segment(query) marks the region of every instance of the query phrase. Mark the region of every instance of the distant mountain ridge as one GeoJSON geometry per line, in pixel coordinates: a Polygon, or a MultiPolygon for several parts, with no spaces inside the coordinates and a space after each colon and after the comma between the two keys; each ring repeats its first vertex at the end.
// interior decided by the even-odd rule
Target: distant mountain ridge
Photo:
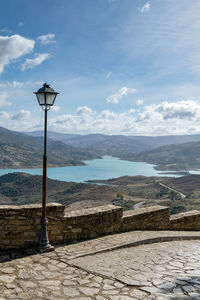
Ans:
{"type": "MultiPolygon", "coordinates": [[[[52,139],[61,141],[69,145],[80,148],[86,148],[91,150],[100,155],[110,155],[119,157],[126,156],[126,154],[142,152],[147,151],[163,146],[173,144],[179,144],[183,143],[200,141],[200,135],[188,135],[166,136],[159,136],[155,137],[149,136],[134,136],[114,135],[92,134],[85,135],[73,134],[66,134],[49,131],[48,136],[52,139]]],[[[40,131],[35,132],[31,132],[26,134],[37,136],[42,136],[44,132],[40,131]]]]}
{"type": "MultiPolygon", "coordinates": [[[[2,127],[0,127],[0,168],[39,168],[42,166],[43,148],[43,137],[35,137],[14,131],[12,131],[2,127]]],[[[99,156],[97,154],[89,150],[81,149],[76,148],[59,141],[55,141],[51,139],[48,139],[48,166],[54,167],[57,166],[80,165],[83,164],[83,160],[96,158],[99,156]]]]}
{"type": "Polygon", "coordinates": [[[200,142],[189,142],[191,143],[176,144],[163,146],[152,150],[140,153],[131,153],[123,157],[123,154],[120,159],[125,159],[132,161],[141,161],[157,165],[155,168],[158,170],[168,170],[185,171],[193,169],[200,169],[200,142]]]}
{"type": "MultiPolygon", "coordinates": [[[[133,136],[113,135],[91,134],[87,135],[65,134],[48,131],[48,167],[60,166],[79,165],[83,164],[83,160],[98,158],[104,155],[109,155],[118,157],[125,160],[138,161],[143,161],[157,165],[156,169],[163,170],[185,170],[189,169],[200,168],[200,135],[164,136],[157,137],[145,136],[133,136]]],[[[0,127],[0,168],[39,168],[42,166],[43,144],[43,131],[39,131],[31,133],[21,133],[13,131],[0,127]]]]}

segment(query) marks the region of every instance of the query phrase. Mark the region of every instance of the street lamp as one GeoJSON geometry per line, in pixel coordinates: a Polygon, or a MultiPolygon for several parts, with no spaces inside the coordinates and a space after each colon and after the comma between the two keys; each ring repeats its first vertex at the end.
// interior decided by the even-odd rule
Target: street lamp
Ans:
{"type": "Polygon", "coordinates": [[[44,145],[43,166],[43,179],[42,200],[42,208],[41,227],[38,242],[37,248],[42,251],[51,247],[50,243],[49,242],[47,230],[47,224],[48,222],[46,216],[46,185],[47,163],[47,157],[46,153],[47,147],[47,112],[53,105],[56,97],[58,93],[53,90],[48,83],[44,83],[43,87],[41,88],[36,92],[33,94],[36,94],[39,105],[41,106],[45,113],[44,124],[44,145]]]}

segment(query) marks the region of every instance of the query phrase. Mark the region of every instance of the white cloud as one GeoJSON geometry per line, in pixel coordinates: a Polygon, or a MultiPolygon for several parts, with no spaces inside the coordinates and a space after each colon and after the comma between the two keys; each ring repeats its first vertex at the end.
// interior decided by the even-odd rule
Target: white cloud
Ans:
{"type": "Polygon", "coordinates": [[[5,111],[0,111],[0,126],[7,128],[11,130],[21,131],[26,130],[26,131],[37,130],[43,126],[43,118],[41,118],[41,122],[40,123],[40,119],[35,119],[31,117],[31,115],[30,111],[27,111],[23,109],[13,114],[5,111]],[[36,124],[41,123],[40,126],[38,129],[36,124]]]}
{"type": "Polygon", "coordinates": [[[95,112],[90,108],[82,109],[79,111],[84,112],[77,116],[77,112],[73,114],[59,116],[50,120],[49,123],[49,127],[53,130],[64,132],[86,134],[91,133],[114,134],[139,135],[162,135],[185,134],[195,134],[199,133],[200,115],[200,103],[193,100],[181,100],[183,101],[171,102],[165,101],[159,104],[154,104],[143,107],[142,112],[138,112],[133,109],[131,109],[122,113],[118,113],[107,110],[103,110],[99,112],[95,112]],[[90,114],[86,113],[90,111],[90,114]]]}
{"type": "Polygon", "coordinates": [[[154,104],[146,107],[145,109],[145,113],[153,114],[154,113],[159,113],[161,117],[162,115],[163,120],[177,119],[192,120],[196,120],[200,118],[200,104],[192,100],[184,100],[176,102],[171,102],[165,101],[159,104],[154,104]]]}
{"type": "Polygon", "coordinates": [[[1,29],[0,32],[9,34],[12,33],[12,30],[8,29],[10,28],[5,27],[1,29]]]}
{"type": "Polygon", "coordinates": [[[15,59],[16,59],[26,54],[31,52],[33,50],[35,42],[33,40],[27,39],[22,36],[18,35],[14,35],[10,36],[0,36],[0,73],[2,73],[4,69],[5,66],[15,59]]]}
{"type": "Polygon", "coordinates": [[[11,119],[14,120],[18,120],[18,121],[30,118],[31,113],[29,112],[31,111],[27,111],[23,109],[21,110],[17,113],[13,115],[12,115],[11,119]]]}
{"type": "Polygon", "coordinates": [[[25,24],[24,23],[20,21],[18,24],[18,27],[21,27],[25,24]]]}
{"type": "Polygon", "coordinates": [[[137,103],[138,106],[142,105],[144,102],[142,99],[138,99],[136,103],[137,103]]]}
{"type": "Polygon", "coordinates": [[[110,77],[112,74],[112,72],[108,72],[106,75],[106,78],[110,78],[110,77]]]}
{"type": "MultiPolygon", "coordinates": [[[[140,70],[141,64],[144,68],[145,78],[148,79],[148,85],[150,77],[153,83],[157,82],[156,87],[165,86],[164,82],[169,79],[168,86],[166,92],[170,97],[169,93],[170,87],[177,87],[185,81],[177,79],[184,76],[187,78],[187,84],[194,83],[195,76],[199,82],[200,74],[200,20],[199,15],[200,5],[200,1],[193,1],[193,6],[188,0],[166,1],[155,1],[156,5],[155,9],[151,11],[152,6],[151,1],[145,0],[137,7],[141,7],[146,3],[150,3],[150,10],[145,14],[145,18],[142,17],[136,18],[131,15],[122,25],[120,24],[117,29],[120,33],[115,40],[116,43],[120,44],[125,53],[128,57],[131,65],[133,65],[136,71],[140,70]],[[157,81],[163,79],[162,83],[157,81]]],[[[185,95],[189,97],[189,92],[185,95]]],[[[191,89],[191,94],[194,92],[191,89]]]]}
{"type": "Polygon", "coordinates": [[[117,114],[108,110],[103,110],[100,114],[100,115],[104,120],[104,118],[107,119],[115,119],[119,116],[117,114]]]}
{"type": "Polygon", "coordinates": [[[9,94],[8,96],[7,92],[4,92],[0,94],[0,107],[7,106],[11,106],[11,102],[8,102],[7,99],[9,98],[9,94]]]}
{"type": "Polygon", "coordinates": [[[77,116],[77,112],[75,115],[66,115],[60,116],[49,121],[49,127],[53,130],[61,131],[66,132],[75,132],[83,134],[92,133],[97,133],[112,134],[121,133],[130,128],[133,121],[133,118],[126,113],[119,114],[108,110],[104,110],[98,113],[87,107],[83,114],[77,116]],[[90,112],[89,116],[85,111],[89,111],[90,112]]]}
{"type": "Polygon", "coordinates": [[[93,110],[86,106],[80,106],[82,107],[78,107],[76,111],[76,114],[79,115],[87,115],[85,116],[92,114],[93,110]]]}
{"type": "Polygon", "coordinates": [[[137,90],[135,89],[131,89],[127,87],[121,87],[123,88],[119,89],[117,93],[110,96],[106,98],[106,101],[109,102],[116,104],[121,100],[123,96],[125,96],[129,94],[133,94],[137,92],[137,90]]]}
{"type": "Polygon", "coordinates": [[[20,88],[24,86],[24,83],[23,82],[13,81],[12,84],[14,88],[20,88]]]}
{"type": "Polygon", "coordinates": [[[140,131],[144,133],[141,134],[150,135],[158,135],[181,134],[195,134],[199,133],[200,111],[200,103],[193,100],[180,100],[182,101],[172,102],[165,101],[159,104],[154,104],[144,107],[144,111],[140,112],[136,120],[137,128],[140,128],[140,131]],[[193,131],[190,129],[193,128],[193,131]]]}
{"type": "Polygon", "coordinates": [[[55,43],[55,34],[45,34],[47,35],[42,35],[37,37],[37,41],[38,40],[42,43],[40,44],[46,45],[51,43],[55,43]]]}
{"type": "MultiPolygon", "coordinates": [[[[43,86],[44,82],[40,81],[36,81],[33,83],[39,86],[43,86]]],[[[30,82],[29,81],[29,83],[30,83],[30,82]]],[[[31,81],[31,83],[32,83],[32,82],[31,81]]]]}
{"type": "Polygon", "coordinates": [[[78,123],[75,116],[65,114],[60,116],[59,115],[56,119],[50,120],[49,121],[49,128],[52,128],[52,130],[59,131],[60,129],[63,130],[64,128],[64,132],[72,132],[76,129],[74,128],[78,128],[80,125],[79,121],[78,123]]]}
{"type": "Polygon", "coordinates": [[[31,69],[38,65],[39,65],[51,56],[50,55],[49,53],[44,53],[42,54],[38,54],[35,58],[31,59],[26,59],[24,63],[21,66],[22,71],[29,69],[31,69]]]}
{"type": "MultiPolygon", "coordinates": [[[[4,111],[0,111],[0,120],[1,122],[3,118],[3,120],[8,119],[9,119],[11,115],[11,114],[8,113],[4,111]]],[[[5,122],[3,126],[7,127],[5,125],[5,124],[5,122]]]]}
{"type": "Polygon", "coordinates": [[[38,81],[25,81],[21,82],[17,81],[9,81],[5,82],[2,82],[0,83],[0,87],[4,89],[10,89],[11,92],[12,88],[19,88],[19,89],[27,86],[28,87],[33,87],[34,89],[35,85],[42,87],[40,86],[42,86],[44,82],[38,81]]]}
{"type": "Polygon", "coordinates": [[[55,105],[51,107],[51,111],[57,112],[60,111],[60,107],[59,106],[55,106],[55,105]]]}
{"type": "MultiPolygon", "coordinates": [[[[131,108],[122,112],[120,112],[104,109],[98,112],[89,107],[85,106],[78,107],[72,114],[58,114],[53,113],[49,115],[49,123],[48,128],[57,132],[87,134],[90,133],[113,134],[138,135],[163,135],[186,134],[200,134],[200,103],[193,100],[182,100],[180,101],[164,101],[158,104],[153,104],[141,107],[140,111],[131,108]]],[[[22,109],[20,111],[13,113],[9,113],[5,111],[0,111],[0,126],[6,127],[13,130],[35,130],[42,126],[43,126],[43,114],[34,117],[29,111],[22,109]]]]}
{"type": "Polygon", "coordinates": [[[140,13],[145,13],[149,11],[150,9],[150,3],[148,2],[146,3],[141,7],[139,8],[138,9],[140,13]]]}
{"type": "Polygon", "coordinates": [[[127,112],[130,114],[132,114],[136,112],[136,110],[135,109],[131,109],[127,112]]]}

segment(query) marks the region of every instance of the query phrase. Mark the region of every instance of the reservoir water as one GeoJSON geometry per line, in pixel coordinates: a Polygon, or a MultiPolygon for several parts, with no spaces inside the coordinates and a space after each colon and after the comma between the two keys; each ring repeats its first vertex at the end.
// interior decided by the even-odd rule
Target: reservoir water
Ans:
{"type": "MultiPolygon", "coordinates": [[[[83,182],[89,180],[107,179],[114,178],[127,175],[132,176],[140,175],[149,176],[176,176],[174,175],[166,175],[160,171],[154,170],[154,165],[148,164],[144,162],[131,162],[119,159],[115,157],[105,156],[101,159],[88,160],[84,162],[88,165],[78,166],[73,166],[53,168],[48,168],[47,175],[49,178],[64,181],[83,182]]],[[[0,169],[0,175],[16,172],[23,172],[28,173],[34,175],[42,175],[42,169],[0,169]]]]}

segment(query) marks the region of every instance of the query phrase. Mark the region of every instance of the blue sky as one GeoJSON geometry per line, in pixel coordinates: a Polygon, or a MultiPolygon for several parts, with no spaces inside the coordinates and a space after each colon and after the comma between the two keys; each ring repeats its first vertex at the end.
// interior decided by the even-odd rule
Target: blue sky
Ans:
{"type": "Polygon", "coordinates": [[[75,0],[71,1],[61,0],[16,0],[0,0],[0,125],[14,130],[25,131],[40,130],[43,126],[43,114],[33,94],[45,81],[49,82],[54,89],[60,93],[56,99],[55,106],[49,113],[49,129],[60,132],[85,134],[94,133],[137,135],[191,134],[200,132],[200,20],[199,16],[200,0],[152,0],[148,1],[138,0],[75,0]]]}

